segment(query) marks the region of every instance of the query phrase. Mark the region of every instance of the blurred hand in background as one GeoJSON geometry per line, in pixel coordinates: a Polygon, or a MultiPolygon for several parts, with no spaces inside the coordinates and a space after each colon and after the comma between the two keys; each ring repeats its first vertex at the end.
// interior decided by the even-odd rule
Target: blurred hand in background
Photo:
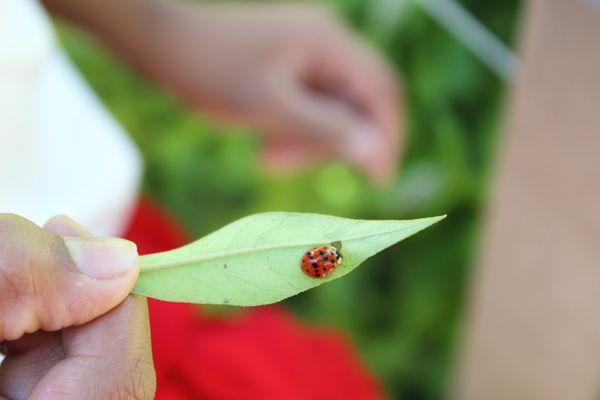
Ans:
{"type": "Polygon", "coordinates": [[[398,114],[400,110],[396,79],[385,62],[326,8],[315,5],[206,5],[128,0],[124,2],[115,0],[85,5],[73,0],[45,0],[52,9],[92,30],[122,55],[145,73],[198,109],[226,120],[245,124],[264,132],[266,136],[263,159],[268,166],[280,170],[292,169],[333,159],[341,159],[360,169],[375,183],[384,183],[394,174],[398,163],[400,143],[398,114]]]}

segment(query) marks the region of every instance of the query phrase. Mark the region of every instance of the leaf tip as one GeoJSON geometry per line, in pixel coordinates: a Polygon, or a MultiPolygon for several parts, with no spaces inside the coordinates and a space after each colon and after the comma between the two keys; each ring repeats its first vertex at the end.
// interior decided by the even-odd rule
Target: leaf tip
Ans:
{"type": "Polygon", "coordinates": [[[441,215],[432,217],[424,218],[420,219],[423,223],[427,225],[427,227],[428,227],[438,222],[439,222],[447,217],[447,214],[443,214],[445,215],[441,215]]]}

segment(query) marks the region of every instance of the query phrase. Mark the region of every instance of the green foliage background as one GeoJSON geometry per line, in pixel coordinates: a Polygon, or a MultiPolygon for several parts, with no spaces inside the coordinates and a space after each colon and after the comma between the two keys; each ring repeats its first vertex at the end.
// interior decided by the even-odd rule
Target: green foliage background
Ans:
{"type": "MultiPolygon", "coordinates": [[[[330,0],[357,30],[384,53],[403,78],[407,104],[407,146],[400,174],[391,187],[377,191],[346,166],[334,164],[284,177],[271,176],[256,162],[261,139],[213,123],[189,110],[126,67],[99,45],[81,32],[61,24],[60,37],[75,62],[115,116],[131,134],[146,158],[145,191],[177,216],[193,237],[201,236],[233,220],[252,213],[277,210],[317,212],[355,218],[398,219],[448,214],[447,220],[400,245],[381,253],[349,276],[289,300],[287,304],[305,321],[337,328],[347,334],[376,375],[384,382],[391,398],[418,399],[441,399],[452,380],[454,356],[460,335],[461,319],[470,269],[477,243],[478,218],[485,201],[486,185],[502,114],[503,83],[432,19],[415,6],[409,6],[387,27],[372,17],[374,2],[367,0],[330,0]],[[328,189],[334,180],[337,191],[328,189]]],[[[461,2],[484,24],[507,43],[512,43],[519,10],[518,0],[480,2],[471,0],[461,2]]]]}

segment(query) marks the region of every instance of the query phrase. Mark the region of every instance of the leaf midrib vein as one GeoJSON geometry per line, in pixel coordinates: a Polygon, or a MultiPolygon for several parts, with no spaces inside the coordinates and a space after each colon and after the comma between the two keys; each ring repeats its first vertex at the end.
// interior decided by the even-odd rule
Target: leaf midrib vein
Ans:
{"type": "MultiPolygon", "coordinates": [[[[309,243],[283,244],[251,248],[246,248],[227,252],[215,253],[203,256],[190,258],[182,261],[172,262],[167,261],[149,266],[144,266],[144,260],[156,255],[169,253],[169,251],[165,252],[152,254],[140,257],[141,273],[145,272],[177,267],[204,262],[205,261],[216,260],[221,258],[237,256],[246,254],[283,248],[289,248],[312,245],[317,242],[311,242],[309,243]]],[[[336,239],[342,241],[348,241],[360,239],[365,239],[377,236],[386,235],[391,233],[404,231],[416,226],[412,225],[403,228],[390,230],[388,231],[342,239],[336,239]]],[[[427,226],[423,226],[420,230],[425,229],[427,226]]],[[[419,233],[417,231],[413,233],[419,233]]]]}

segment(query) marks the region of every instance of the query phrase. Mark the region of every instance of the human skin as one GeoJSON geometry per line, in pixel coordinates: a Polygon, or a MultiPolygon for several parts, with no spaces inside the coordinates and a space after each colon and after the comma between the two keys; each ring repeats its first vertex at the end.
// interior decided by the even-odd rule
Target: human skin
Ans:
{"type": "Polygon", "coordinates": [[[600,52],[598,46],[600,35],[600,9],[585,1],[533,0],[525,13],[521,48],[523,67],[512,94],[502,152],[499,159],[484,236],[484,245],[473,287],[470,316],[455,398],[467,400],[597,400],[600,387],[600,319],[598,313],[600,302],[600,133],[600,52]]]}
{"type": "Polygon", "coordinates": [[[150,343],[147,306],[144,298],[129,295],[139,273],[139,265],[136,245],[123,239],[94,238],[80,226],[66,217],[54,217],[42,229],[24,218],[8,214],[0,214],[0,349],[6,356],[0,368],[0,399],[20,400],[119,399],[123,398],[152,399],[155,391],[155,378],[150,343]]]}
{"type": "Polygon", "coordinates": [[[147,0],[43,0],[50,10],[92,32],[140,71],[196,108],[222,120],[247,125],[264,134],[263,161],[271,171],[287,170],[334,159],[341,159],[357,167],[376,183],[386,183],[396,171],[401,147],[400,103],[397,81],[385,62],[342,23],[330,10],[315,4],[211,4],[147,0]]]}

